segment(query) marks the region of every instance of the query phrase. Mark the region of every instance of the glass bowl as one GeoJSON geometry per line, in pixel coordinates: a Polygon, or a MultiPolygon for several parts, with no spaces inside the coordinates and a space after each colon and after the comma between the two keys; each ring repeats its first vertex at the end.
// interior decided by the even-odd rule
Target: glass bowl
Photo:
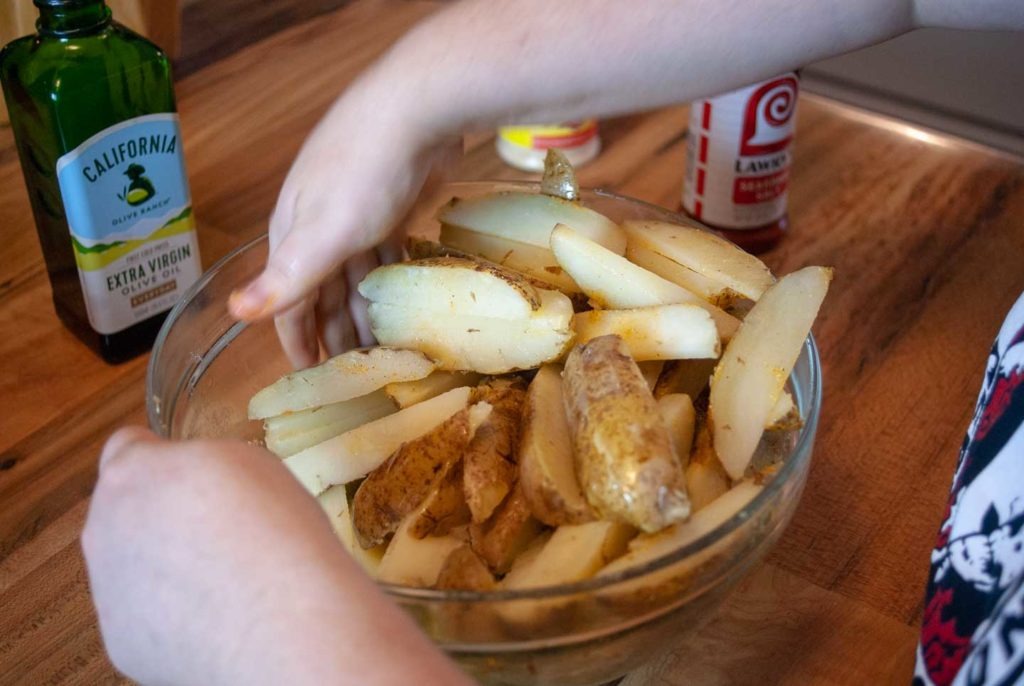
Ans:
{"type": "MultiPolygon", "coordinates": [[[[668,555],[619,574],[549,588],[493,592],[445,591],[381,585],[389,596],[410,613],[426,633],[470,674],[485,684],[574,686],[605,683],[634,669],[692,635],[711,616],[745,573],[765,554],[784,529],[796,507],[807,476],[821,405],[821,371],[815,342],[809,336],[790,379],[790,389],[805,421],[801,430],[786,435],[786,445],[771,448],[784,454],[781,467],[753,500],[715,530],[668,555]]],[[[208,270],[170,313],[155,344],[147,373],[147,402],[150,427],[162,436],[174,438],[228,437],[259,443],[262,437],[262,424],[246,419],[248,397],[290,369],[278,345],[273,323],[240,324],[229,317],[225,305],[230,291],[259,274],[268,255],[265,235],[237,249],[208,270]]],[[[615,220],[654,219],[699,226],[689,219],[642,202],[601,191],[583,191],[582,202],[615,220]]],[[[410,219],[410,233],[430,236],[433,210],[451,196],[467,197],[497,190],[537,190],[536,183],[474,182],[450,184],[410,219]]]]}

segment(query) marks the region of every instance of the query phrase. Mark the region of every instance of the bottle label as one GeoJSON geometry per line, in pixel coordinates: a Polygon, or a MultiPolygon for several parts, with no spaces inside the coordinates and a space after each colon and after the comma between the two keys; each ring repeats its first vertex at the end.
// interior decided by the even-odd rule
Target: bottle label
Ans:
{"type": "Polygon", "coordinates": [[[695,218],[717,227],[735,229],[764,227],[781,219],[785,215],[798,84],[796,74],[787,75],[710,99],[692,103],[687,141],[687,169],[683,192],[683,207],[695,218]]]}
{"type": "Polygon", "coordinates": [[[184,163],[177,114],[166,113],[141,116],[109,127],[58,159],[56,169],[90,324],[100,334],[113,334],[166,310],[199,278],[201,268],[184,163]]]}

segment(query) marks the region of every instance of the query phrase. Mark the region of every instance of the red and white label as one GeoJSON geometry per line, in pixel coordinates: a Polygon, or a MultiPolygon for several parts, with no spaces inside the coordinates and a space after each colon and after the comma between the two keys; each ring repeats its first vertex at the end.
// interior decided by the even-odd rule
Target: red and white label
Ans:
{"type": "Polygon", "coordinates": [[[687,143],[687,164],[682,206],[695,218],[717,227],[735,229],[763,227],[778,221],[785,214],[798,83],[795,73],[786,75],[713,98],[694,102],[691,111],[687,143]]]}

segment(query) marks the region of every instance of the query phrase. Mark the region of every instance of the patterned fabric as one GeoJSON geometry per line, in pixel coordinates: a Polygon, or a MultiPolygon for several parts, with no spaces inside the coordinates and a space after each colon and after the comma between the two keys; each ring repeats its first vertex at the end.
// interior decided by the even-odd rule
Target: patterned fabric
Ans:
{"type": "Polygon", "coordinates": [[[1024,295],[1012,309],[990,353],[983,387],[962,447],[945,516],[933,551],[914,683],[927,686],[967,685],[988,686],[1024,683],[1024,295]]]}

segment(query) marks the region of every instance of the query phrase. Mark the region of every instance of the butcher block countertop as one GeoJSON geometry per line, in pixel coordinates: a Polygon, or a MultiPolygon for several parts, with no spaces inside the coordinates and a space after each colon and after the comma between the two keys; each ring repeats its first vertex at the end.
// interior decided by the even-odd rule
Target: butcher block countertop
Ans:
{"type": "MultiPolygon", "coordinates": [[[[835,266],[836,278],[814,330],[823,359],[825,396],[817,444],[803,500],[781,541],[705,628],[700,637],[624,680],[623,684],[872,684],[909,682],[929,560],[957,454],[984,371],[987,353],[1004,315],[1024,286],[1024,168],[1018,159],[806,95],[800,103],[790,200],[792,231],[765,259],[779,274],[810,264],[835,266]]],[[[91,603],[78,538],[96,475],[98,453],[103,440],[119,425],[144,422],[144,356],[120,366],[106,366],[59,324],[56,316],[9,128],[0,130],[0,538],[0,684],[101,684],[121,681],[104,655],[91,603]]],[[[204,265],[265,230],[278,188],[306,133],[345,84],[414,22],[437,8],[433,2],[355,2],[278,33],[189,74],[177,88],[204,265]]],[[[603,122],[604,153],[581,171],[581,182],[677,209],[684,164],[685,106],[603,122]]],[[[452,174],[455,179],[524,178],[499,162],[489,137],[468,138],[467,153],[452,174]]]]}

